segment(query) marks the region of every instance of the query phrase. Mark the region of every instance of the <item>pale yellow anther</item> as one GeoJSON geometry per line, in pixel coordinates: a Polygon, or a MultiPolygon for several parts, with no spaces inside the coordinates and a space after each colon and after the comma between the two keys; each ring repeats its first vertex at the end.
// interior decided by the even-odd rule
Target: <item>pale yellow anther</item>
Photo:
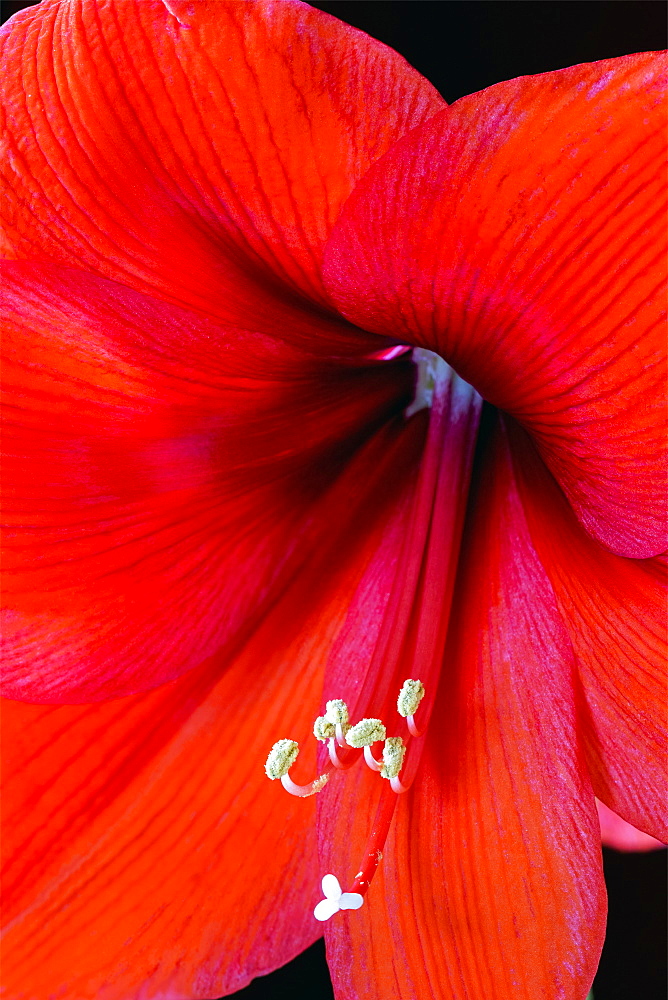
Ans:
{"type": "Polygon", "coordinates": [[[407,717],[415,713],[421,701],[425,694],[425,690],[424,686],[420,680],[406,679],[398,696],[397,705],[397,710],[401,716],[407,717]]]}
{"type": "Polygon", "coordinates": [[[278,779],[286,775],[294,763],[299,753],[299,747],[296,741],[288,739],[282,739],[274,744],[268,756],[265,766],[265,770],[268,777],[273,780],[278,779]]]}
{"type": "Polygon", "coordinates": [[[326,702],[326,707],[325,718],[334,725],[339,724],[345,728],[349,720],[349,715],[346,703],[340,699],[334,699],[326,702]]]}
{"type": "Polygon", "coordinates": [[[316,738],[322,742],[326,742],[330,738],[334,737],[336,732],[336,728],[335,724],[327,719],[326,716],[321,716],[314,721],[313,733],[316,738]]]}
{"type": "Polygon", "coordinates": [[[385,740],[383,751],[383,764],[380,771],[381,776],[388,779],[397,777],[402,767],[406,748],[401,737],[390,737],[385,740]]]}
{"type": "Polygon", "coordinates": [[[384,740],[386,736],[386,729],[381,720],[372,718],[365,718],[349,729],[345,737],[347,743],[351,746],[358,748],[369,746],[378,741],[384,740]]]}

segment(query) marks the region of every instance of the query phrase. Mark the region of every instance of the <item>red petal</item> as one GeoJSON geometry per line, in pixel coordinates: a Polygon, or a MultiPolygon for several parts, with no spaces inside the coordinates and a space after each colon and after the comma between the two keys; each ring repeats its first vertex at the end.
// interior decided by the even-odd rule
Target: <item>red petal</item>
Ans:
{"type": "MultiPolygon", "coordinates": [[[[99,278],[59,267],[16,264],[7,266],[3,285],[5,406],[6,576],[3,595],[6,623],[5,694],[25,700],[78,702],[135,693],[173,678],[253,629],[305,560],[332,546],[345,558],[344,538],[359,504],[374,492],[363,455],[365,443],[410,400],[413,366],[408,362],[367,363],[319,360],[240,326],[224,326],[99,278]],[[357,455],[365,474],[361,486],[346,465],[357,455]]],[[[319,323],[292,310],[293,320],[317,335],[319,323]]]]}
{"type": "Polygon", "coordinates": [[[610,553],[585,533],[523,432],[515,428],[513,444],[518,480],[533,542],[552,585],[558,607],[570,637],[581,680],[580,726],[596,795],[638,828],[668,842],[668,815],[666,809],[668,742],[665,707],[666,609],[665,568],[660,560],[629,560],[610,553]]]}
{"type": "Polygon", "coordinates": [[[249,654],[212,688],[212,671],[196,671],[151,693],[98,705],[45,707],[4,701],[4,734],[12,754],[6,762],[9,778],[3,794],[6,857],[3,912],[9,925],[3,961],[3,985],[14,997],[46,998],[58,993],[79,998],[212,997],[242,987],[248,980],[291,959],[319,935],[299,903],[315,879],[312,803],[292,798],[265,778],[262,765],[273,739],[289,734],[302,738],[308,733],[309,704],[317,704],[320,694],[319,664],[304,644],[304,653],[287,649],[288,661],[249,654]]]}
{"type": "Polygon", "coordinates": [[[326,252],[326,280],[333,299],[346,316],[365,328],[424,345],[439,352],[490,401],[517,417],[531,432],[586,529],[615,552],[634,557],[652,556],[667,547],[664,510],[665,286],[665,59],[660,53],[625,57],[504,83],[460,101],[405,137],[363,180],[346,207],[326,252]]]}
{"type": "MultiPolygon", "coordinates": [[[[263,765],[272,742],[283,737],[305,740],[320,703],[323,667],[367,563],[383,540],[387,519],[380,496],[394,493],[392,470],[411,468],[417,442],[413,430],[393,446],[386,438],[368,458],[371,468],[382,467],[383,483],[351,532],[345,567],[337,569],[333,559],[297,579],[223,676],[218,658],[153,692],[89,706],[36,706],[4,701],[5,784],[3,793],[4,851],[3,915],[8,924],[2,983],[13,997],[38,1000],[57,995],[85,1000],[143,998],[210,998],[240,988],[250,979],[290,959],[322,933],[311,916],[310,897],[319,877],[313,854],[314,800],[294,799],[265,777],[263,765]]],[[[315,740],[294,767],[296,781],[313,777],[315,740]]]]}
{"type": "MultiPolygon", "coordinates": [[[[327,669],[327,698],[343,698],[356,720],[366,716],[400,719],[396,713],[397,697],[406,677],[419,677],[427,689],[420,711],[421,727],[428,720],[436,693],[446,638],[463,525],[466,516],[469,485],[482,404],[478,394],[443,363],[435,376],[434,396],[424,443],[419,450],[420,469],[410,487],[397,524],[389,528],[384,547],[368,570],[349,608],[349,627],[343,630],[340,643],[332,652],[327,669]],[[363,646],[359,646],[359,621],[366,621],[363,646]]],[[[420,420],[428,414],[422,413],[411,422],[417,435],[420,420]]]]}
{"type": "Polygon", "coordinates": [[[620,851],[629,852],[644,852],[664,847],[660,841],[638,830],[620,817],[603,803],[598,800],[596,802],[601,830],[602,841],[605,846],[612,847],[620,851]]]}
{"type": "Polygon", "coordinates": [[[398,137],[445,106],[435,89],[391,49],[308,5],[289,0],[242,3],[197,2],[193,5],[132,2],[61,3],[49,0],[12,20],[4,32],[4,101],[7,117],[8,155],[3,162],[7,186],[8,248],[4,255],[49,259],[86,268],[168,299],[216,313],[224,300],[240,296],[254,272],[324,302],[319,266],[322,246],[355,182],[398,137]]]}
{"type": "MultiPolygon", "coordinates": [[[[555,608],[551,587],[533,549],[504,438],[497,432],[490,443],[473,489],[470,521],[462,543],[462,557],[440,690],[420,773],[412,789],[401,798],[379,873],[360,912],[336,915],[326,927],[329,960],[339,1000],[426,997],[468,1000],[472,997],[583,1000],[593,978],[604,933],[605,899],[594,797],[577,733],[576,684],[569,638],[555,608]]],[[[368,806],[376,777],[365,771],[355,782],[351,775],[321,836],[329,841],[334,873],[354,872],[358,849],[371,821],[368,806]]]]}

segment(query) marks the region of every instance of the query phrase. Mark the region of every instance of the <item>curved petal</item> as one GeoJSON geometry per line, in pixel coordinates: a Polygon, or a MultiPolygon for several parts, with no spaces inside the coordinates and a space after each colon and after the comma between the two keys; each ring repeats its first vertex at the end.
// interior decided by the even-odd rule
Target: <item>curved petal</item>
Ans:
{"type": "Polygon", "coordinates": [[[343,536],[362,494],[348,465],[380,427],[407,404],[412,390],[412,366],[407,362],[369,363],[319,361],[260,333],[218,324],[91,275],[50,265],[15,263],[5,267],[3,289],[5,327],[3,343],[6,552],[4,694],[25,700],[78,702],[134,693],[177,676],[252,629],[305,560],[343,536]]]}
{"type": "MultiPolygon", "coordinates": [[[[360,912],[334,918],[324,929],[337,1000],[432,997],[436,1000],[468,1000],[472,997],[584,1000],[593,978],[604,934],[605,904],[598,822],[584,755],[578,743],[575,674],[569,639],[554,604],[553,592],[533,548],[504,437],[496,432],[483,450],[472,490],[471,516],[464,539],[441,684],[420,771],[410,792],[400,797],[383,858],[360,912]]],[[[334,870],[355,872],[356,855],[369,829],[376,777],[367,771],[342,784],[330,817],[328,861],[334,870]]],[[[321,848],[328,830],[320,827],[321,848]]]]}
{"type": "Polygon", "coordinates": [[[664,508],[665,432],[665,108],[666,58],[650,52],[503,83],[463,99],[405,137],[364,178],[346,206],[326,251],[326,284],[342,313],[363,327],[423,345],[442,354],[489,401],[512,414],[528,428],[586,529],[614,552],[643,559],[667,548],[664,508]]]}
{"type": "Polygon", "coordinates": [[[247,294],[254,274],[318,301],[325,301],[320,278],[320,250],[346,198],[361,175],[398,137],[445,106],[433,87],[393,51],[360,32],[297,0],[178,4],[144,0],[123,3],[50,0],[13,18],[3,33],[4,97],[7,154],[3,159],[8,255],[51,260],[82,267],[167,299],[217,315],[221,301],[247,294]]]}
{"type": "Polygon", "coordinates": [[[549,577],[558,607],[571,641],[581,682],[579,725],[596,795],[635,827],[668,842],[668,730],[665,707],[666,679],[666,569],[660,559],[630,560],[610,553],[585,533],[523,431],[510,427],[517,479],[533,544],[549,577]]]}
{"type": "MultiPolygon", "coordinates": [[[[323,667],[366,565],[382,543],[386,521],[377,502],[367,509],[359,535],[353,534],[344,569],[320,567],[296,581],[224,674],[218,657],[149,693],[86,706],[40,706],[4,701],[3,874],[3,917],[7,924],[2,986],[17,1000],[40,1000],[57,995],[87,1000],[126,1000],[130,998],[209,998],[230,992],[292,958],[318,936],[310,901],[319,876],[314,857],[314,799],[295,799],[263,774],[267,749],[278,738],[289,736],[306,743],[294,770],[296,780],[309,780],[315,765],[315,739],[308,738],[321,696],[323,667]]],[[[389,466],[383,491],[393,492],[389,466]]],[[[393,465],[402,458],[395,448],[393,465]]]]}
{"type": "Polygon", "coordinates": [[[17,1000],[51,997],[58,990],[82,1000],[152,996],[210,997],[242,987],[248,980],[289,960],[318,937],[306,915],[295,920],[291,899],[301,900],[318,872],[314,866],[313,806],[280,793],[262,774],[263,727],[276,728],[275,712],[282,713],[281,724],[294,733],[308,733],[307,709],[294,706],[295,694],[305,705],[319,697],[319,672],[306,662],[291,691],[265,655],[261,668],[246,659],[212,686],[211,670],[193,672],[148,694],[87,706],[39,706],[3,701],[3,725],[7,774],[3,795],[5,865],[3,915],[6,925],[3,959],[3,986],[17,1000]],[[258,685],[247,684],[251,669],[258,685]]]}
{"type": "Polygon", "coordinates": [[[600,822],[602,842],[604,846],[611,847],[623,852],[643,852],[658,849],[666,846],[655,838],[643,833],[624,820],[602,802],[597,800],[596,804],[600,822]]]}

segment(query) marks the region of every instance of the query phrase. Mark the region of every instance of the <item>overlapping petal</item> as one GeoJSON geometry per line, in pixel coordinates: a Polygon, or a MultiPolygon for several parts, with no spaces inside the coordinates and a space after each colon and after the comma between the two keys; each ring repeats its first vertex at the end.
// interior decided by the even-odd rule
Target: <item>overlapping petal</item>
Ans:
{"type": "MultiPolygon", "coordinates": [[[[293,957],[319,934],[309,901],[321,875],[315,863],[313,800],[293,799],[265,778],[263,764],[271,741],[288,735],[305,744],[321,695],[324,664],[367,565],[384,548],[386,530],[405,506],[395,470],[403,469],[406,484],[420,444],[413,427],[406,436],[380,435],[365,459],[375,471],[363,486],[358,469],[354,487],[362,497],[344,562],[334,556],[299,577],[269,613],[232,664],[215,657],[155,691],[91,705],[39,706],[4,700],[3,871],[3,916],[6,923],[2,984],[16,1000],[35,1000],[56,994],[99,1000],[125,1000],[129,997],[210,998],[231,991],[293,957]]],[[[315,740],[294,767],[297,781],[313,777],[315,740]]],[[[364,642],[365,620],[357,624],[360,645],[364,642]]]]}
{"type": "Polygon", "coordinates": [[[331,295],[344,314],[363,327],[421,344],[440,353],[488,399],[527,426],[586,529],[616,553],[643,558],[665,550],[665,264],[666,58],[650,52],[503,83],[463,99],[400,141],[356,188],[328,245],[325,277],[331,295]]]}
{"type": "Polygon", "coordinates": [[[564,625],[568,632],[579,673],[579,727],[596,795],[633,825],[668,843],[668,736],[665,709],[666,675],[666,569],[662,559],[632,560],[614,555],[591,538],[581,527],[565,499],[528,440],[518,427],[511,430],[516,474],[534,547],[550,580],[564,625]]]}
{"type": "Polygon", "coordinates": [[[597,807],[601,829],[602,842],[604,846],[614,848],[619,851],[628,852],[645,852],[663,848],[665,845],[655,838],[640,831],[624,820],[601,801],[597,800],[597,807]]]}
{"type": "Polygon", "coordinates": [[[84,701],[135,693],[180,675],[257,625],[306,558],[336,537],[355,506],[341,501],[357,490],[351,479],[337,479],[367,439],[410,399],[412,371],[409,363],[371,364],[320,361],[257,332],[221,325],[78,270],[17,262],[6,266],[3,287],[4,313],[6,574],[3,597],[5,620],[4,692],[9,696],[38,701],[84,701]]]}
{"type": "MultiPolygon", "coordinates": [[[[533,546],[507,445],[498,429],[481,454],[465,536],[440,690],[418,779],[399,803],[383,860],[364,907],[352,917],[337,915],[325,928],[337,998],[394,998],[547,997],[568,999],[586,995],[594,974],[604,932],[605,904],[595,800],[578,736],[572,648],[549,581],[533,546]]],[[[320,844],[327,870],[352,875],[373,817],[375,775],[353,773],[323,800],[320,844]]]]}
{"type": "Polygon", "coordinates": [[[401,135],[445,106],[433,87],[394,52],[370,37],[297,0],[164,4],[159,0],[123,3],[49,0],[13,19],[4,32],[4,217],[7,226],[5,255],[50,259],[87,269],[186,306],[215,314],[228,299],[241,301],[252,314],[254,275],[283,289],[323,302],[320,261],[322,246],[355,182],[401,135]]]}
{"type": "Polygon", "coordinates": [[[93,706],[47,708],[5,702],[6,733],[17,759],[8,759],[9,782],[4,791],[5,812],[13,823],[8,834],[4,917],[9,920],[2,983],[16,997],[50,996],[57,988],[77,996],[217,996],[290,959],[317,936],[300,902],[306,886],[315,878],[312,809],[309,804],[273,793],[262,775],[263,729],[285,726],[303,737],[308,730],[308,701],[319,697],[318,650],[286,650],[298,672],[290,690],[284,683],[280,658],[248,655],[211,689],[215,671],[196,671],[149,694],[93,706]],[[276,886],[282,885],[282,905],[275,904],[276,886]],[[256,677],[257,687],[247,684],[249,671],[256,677]]]}

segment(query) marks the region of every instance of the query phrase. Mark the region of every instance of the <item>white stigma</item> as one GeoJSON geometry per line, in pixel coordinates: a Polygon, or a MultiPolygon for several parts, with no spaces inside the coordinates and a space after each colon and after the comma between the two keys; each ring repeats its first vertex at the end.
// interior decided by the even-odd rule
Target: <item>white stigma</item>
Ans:
{"type": "Polygon", "coordinates": [[[409,679],[405,680],[398,697],[397,704],[397,710],[401,716],[406,717],[413,715],[416,711],[425,694],[425,690],[424,686],[420,680],[409,679]]]}
{"type": "Polygon", "coordinates": [[[365,718],[347,731],[345,738],[347,743],[351,746],[358,748],[369,746],[378,741],[384,740],[386,736],[386,729],[381,720],[373,718],[365,718]]]}
{"type": "Polygon", "coordinates": [[[381,776],[387,779],[391,779],[397,777],[402,767],[406,748],[401,737],[389,737],[385,742],[383,750],[383,763],[380,769],[381,776]]]}
{"type": "Polygon", "coordinates": [[[322,880],[322,890],[325,898],[318,903],[314,910],[314,917],[321,922],[327,920],[340,910],[349,909],[359,909],[364,901],[364,897],[358,893],[342,892],[338,879],[332,874],[326,874],[322,880]]]}
{"type": "Polygon", "coordinates": [[[268,777],[272,780],[278,779],[286,775],[294,763],[299,753],[299,747],[296,741],[288,739],[282,739],[274,744],[268,756],[265,766],[265,770],[268,777]]]}

